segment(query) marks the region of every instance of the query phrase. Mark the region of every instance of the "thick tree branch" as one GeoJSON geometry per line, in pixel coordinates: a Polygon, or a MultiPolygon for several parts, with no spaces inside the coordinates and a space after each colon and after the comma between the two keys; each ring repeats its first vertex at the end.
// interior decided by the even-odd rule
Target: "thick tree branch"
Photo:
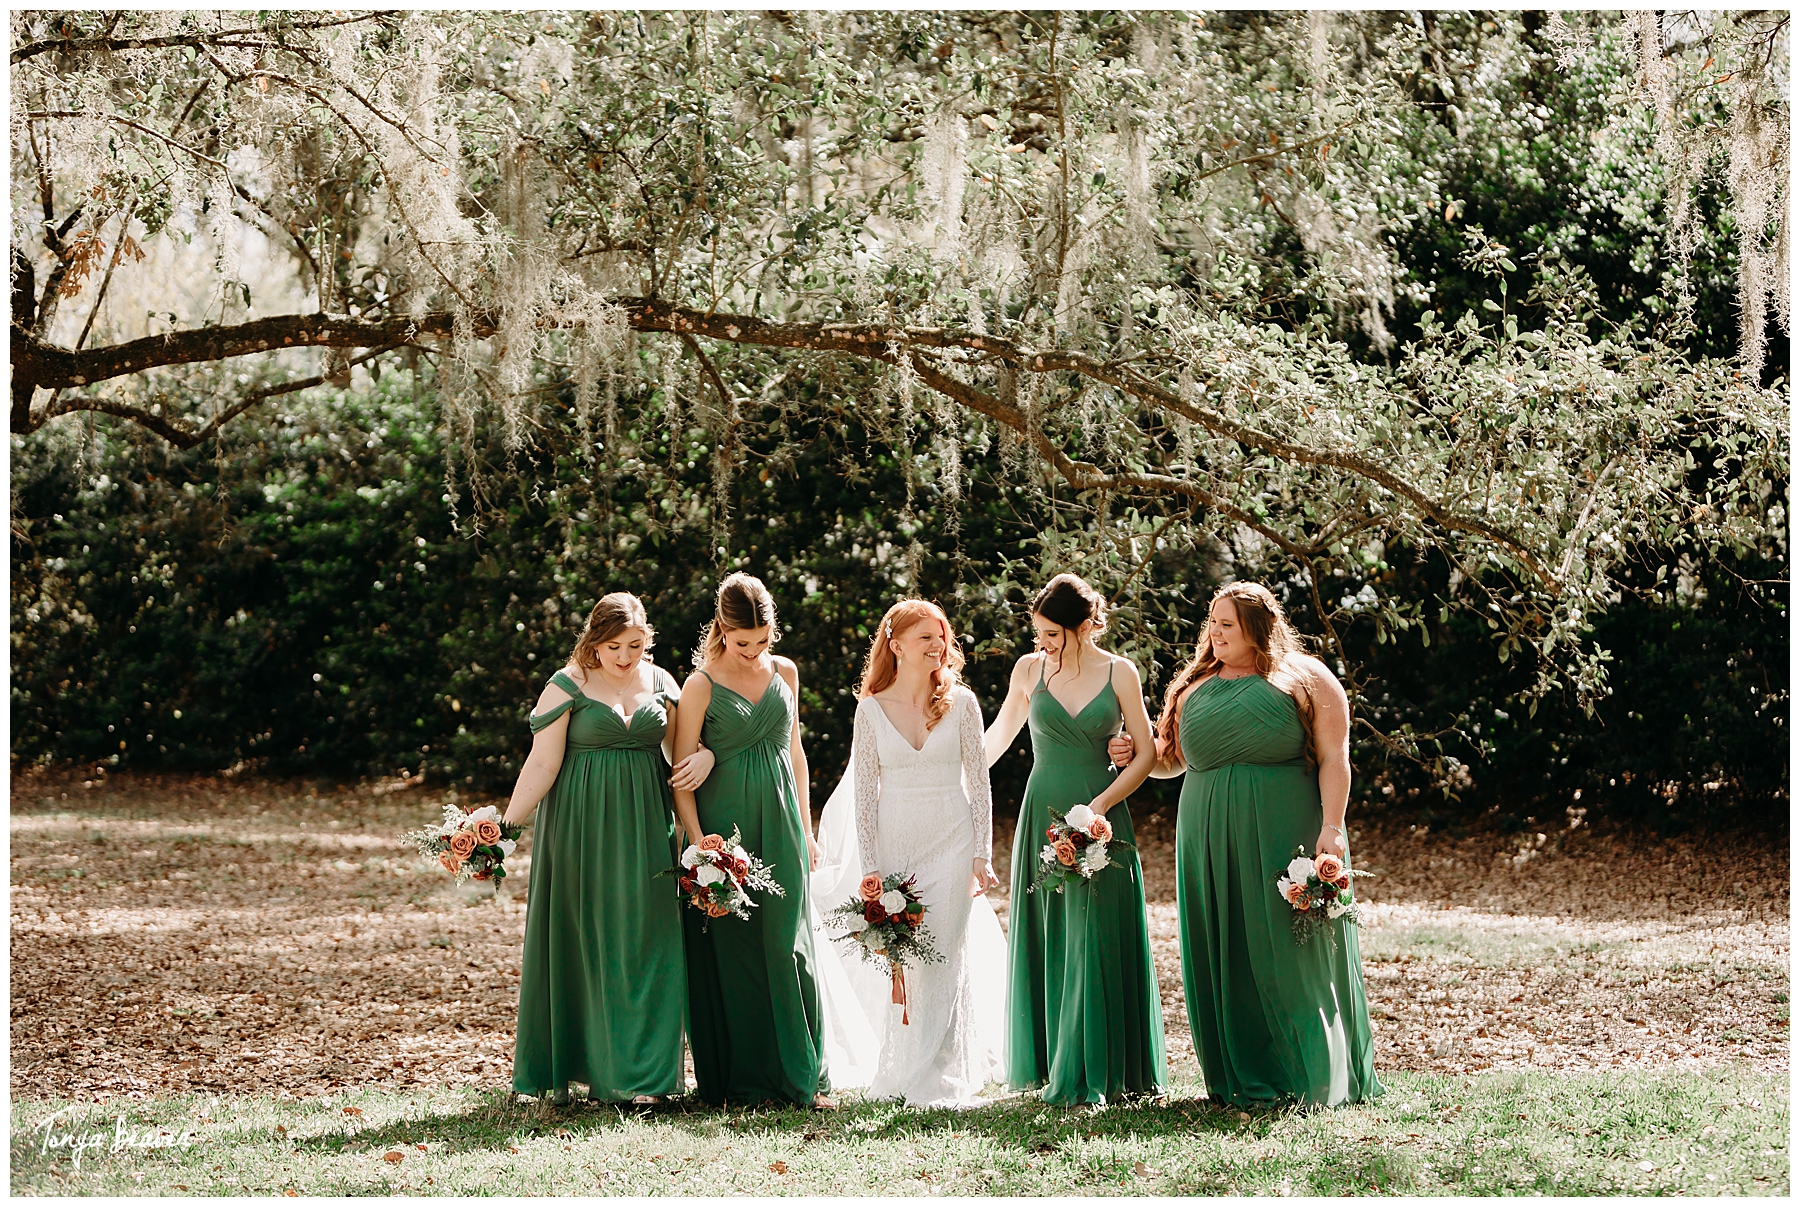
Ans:
{"type": "MultiPolygon", "coordinates": [[[[269,31],[265,28],[244,28],[202,34],[130,39],[115,39],[106,37],[46,39],[11,50],[10,63],[16,64],[51,51],[60,50],[69,53],[117,52],[185,47],[221,46],[239,48],[275,50],[293,48],[277,42],[264,40],[269,31]]],[[[398,10],[383,10],[344,18],[300,23],[286,28],[286,32],[305,32],[371,20],[393,19],[404,15],[398,10]]]]}
{"type": "MultiPolygon", "coordinates": [[[[651,298],[620,299],[632,328],[765,347],[831,351],[894,364],[904,355],[926,384],[1024,435],[1064,480],[1080,490],[1132,489],[1184,496],[1242,522],[1296,557],[1316,554],[1185,478],[1143,473],[1109,474],[1069,458],[1021,411],[949,375],[911,352],[915,349],[959,349],[983,353],[1032,372],[1072,371],[1186,418],[1210,431],[1289,463],[1336,469],[1356,475],[1408,502],[1442,528],[1487,538],[1507,549],[1547,585],[1556,582],[1525,543],[1484,520],[1460,514],[1367,455],[1349,451],[1311,448],[1235,420],[1212,408],[1193,404],[1128,367],[1099,361],[1076,352],[1030,350],[1001,337],[940,328],[893,328],[877,324],[770,323],[750,316],[710,313],[651,298]]],[[[207,328],[149,337],[111,348],[75,353],[14,332],[12,353],[15,379],[52,389],[93,383],[159,366],[213,360],[296,346],[373,347],[451,330],[451,315],[440,313],[421,318],[369,321],[322,314],[269,318],[227,328],[207,328]]],[[[482,317],[476,327],[480,335],[493,331],[492,317],[482,317]]]]}

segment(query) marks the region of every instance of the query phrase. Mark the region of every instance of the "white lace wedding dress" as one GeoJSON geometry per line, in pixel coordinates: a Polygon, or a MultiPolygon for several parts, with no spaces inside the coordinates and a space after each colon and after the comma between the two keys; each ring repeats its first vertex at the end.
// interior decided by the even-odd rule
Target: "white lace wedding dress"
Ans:
{"type": "Polygon", "coordinates": [[[916,751],[899,733],[874,699],[858,704],[850,770],[826,806],[820,825],[821,864],[811,878],[828,1069],[834,1087],[868,1086],[873,1097],[902,1098],[912,1106],[967,1106],[999,1072],[1004,1036],[1006,950],[1004,935],[986,897],[970,898],[972,860],[991,855],[991,796],[982,744],[983,726],[979,705],[971,691],[957,687],[950,710],[916,751]],[[837,930],[820,928],[816,912],[850,900],[864,871],[913,875],[926,910],[925,923],[943,960],[907,969],[908,1023],[902,1023],[902,1008],[892,1003],[888,974],[849,949],[837,930]]]}

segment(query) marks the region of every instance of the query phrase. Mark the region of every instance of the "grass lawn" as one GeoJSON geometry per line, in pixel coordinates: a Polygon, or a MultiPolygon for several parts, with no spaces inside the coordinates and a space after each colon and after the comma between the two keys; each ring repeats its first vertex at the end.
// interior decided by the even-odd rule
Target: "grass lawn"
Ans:
{"type": "Polygon", "coordinates": [[[1088,1194],[1784,1194],[1788,1191],[1786,1078],[1741,1069],[1703,1072],[1557,1073],[1523,1071],[1455,1077],[1396,1072],[1379,1104],[1328,1112],[1238,1113],[1189,1097],[1089,1111],[1054,1109],[1022,1096],[969,1112],[913,1111],[849,1096],[836,1114],[785,1110],[627,1112],[582,1102],[549,1113],[500,1091],[467,1088],[405,1094],[362,1089],[318,1099],[280,1100],[270,1094],[175,1097],[72,1108],[45,1122],[64,1103],[15,1099],[12,1109],[12,1189],[14,1194],[627,1194],[631,1195],[1088,1194]],[[129,1137],[192,1138],[186,1148],[112,1150],[122,1116],[129,1137]],[[93,1143],[75,1169],[74,1144],[93,1143]]]}
{"type": "MultiPolygon", "coordinates": [[[[442,797],[402,790],[174,777],[14,776],[11,809],[11,1191],[16,1194],[842,1194],[1299,1193],[1788,1194],[1788,874],[1785,844],[1605,835],[1574,827],[1557,835],[1434,834],[1371,817],[1352,826],[1352,847],[1367,868],[1362,949],[1384,1100],[1338,1111],[1239,1114],[1204,1102],[1181,994],[1170,815],[1149,810],[1137,821],[1174,1089],[1169,1101],[1069,1112],[1020,1095],[968,1113],[910,1111],[846,1094],[839,1112],[662,1110],[638,1114],[582,1103],[546,1114],[509,1093],[529,838],[519,848],[516,884],[498,899],[466,893],[399,846],[397,834],[437,815],[442,797]]],[[[1009,823],[998,818],[996,852],[1004,863],[1009,823]]]]}

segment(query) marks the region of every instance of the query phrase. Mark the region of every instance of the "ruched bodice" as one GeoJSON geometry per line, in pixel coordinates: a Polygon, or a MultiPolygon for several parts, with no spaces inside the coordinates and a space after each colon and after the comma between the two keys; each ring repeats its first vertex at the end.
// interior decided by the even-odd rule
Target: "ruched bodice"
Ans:
{"type": "Polygon", "coordinates": [[[1122,712],[1110,679],[1091,700],[1073,715],[1041,684],[1031,695],[1028,717],[1034,765],[1074,765],[1104,770],[1111,762],[1105,746],[1119,728],[1122,712]]]}
{"type": "Polygon", "coordinates": [[[581,752],[607,750],[636,751],[653,750],[662,744],[667,728],[667,710],[669,702],[679,697],[679,688],[666,670],[654,668],[655,690],[626,720],[613,706],[587,696],[565,672],[557,671],[550,682],[569,693],[573,698],[528,719],[534,735],[566,713],[570,714],[564,756],[581,752]]]}
{"type": "Polygon", "coordinates": [[[749,749],[760,746],[770,747],[766,753],[772,756],[788,749],[794,718],[794,698],[785,681],[776,673],[758,701],[753,701],[715,681],[702,730],[706,746],[714,752],[717,764],[723,764],[749,749]]]}
{"type": "Polygon", "coordinates": [[[1181,711],[1180,740],[1183,757],[1189,771],[1207,771],[1236,764],[1275,765],[1306,764],[1306,735],[1295,700],[1259,674],[1229,680],[1215,676],[1192,689],[1181,711]]]}

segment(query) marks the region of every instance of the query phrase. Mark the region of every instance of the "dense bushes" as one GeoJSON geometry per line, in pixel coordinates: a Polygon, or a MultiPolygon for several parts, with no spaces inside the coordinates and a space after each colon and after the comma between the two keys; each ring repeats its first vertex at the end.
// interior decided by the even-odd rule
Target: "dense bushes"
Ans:
{"type": "MultiPolygon", "coordinates": [[[[847,758],[849,699],[874,620],[894,597],[916,590],[944,600],[971,640],[969,677],[990,713],[1029,634],[1020,611],[1031,567],[1070,565],[1071,549],[1043,539],[1045,517],[1022,511],[996,461],[970,466],[958,529],[944,523],[930,484],[915,484],[915,512],[899,516],[878,501],[907,495],[894,461],[843,415],[793,419],[803,455],[739,474],[732,491],[731,555],[715,562],[705,433],[697,428],[649,450],[676,468],[674,495],[646,497],[647,474],[595,472],[561,452],[530,466],[537,490],[498,476],[479,531],[454,531],[438,435],[421,402],[390,390],[297,405],[221,450],[179,454],[102,437],[90,449],[66,437],[33,436],[15,448],[12,709],[15,760],[67,759],[198,770],[234,767],[338,775],[407,771],[493,790],[508,787],[529,740],[522,718],[598,594],[625,587],[641,593],[660,632],[656,660],[684,672],[721,563],[766,577],[783,607],[784,651],[800,664],[816,786],[830,787],[847,758]]],[[[1435,778],[1358,733],[1359,792],[1372,802],[1463,820],[1493,809],[1539,826],[1561,822],[1567,809],[1605,808],[1663,828],[1721,819],[1767,822],[1785,816],[1787,770],[1785,589],[1747,585],[1717,565],[1655,601],[1633,596],[1599,621],[1593,640],[1613,652],[1612,695],[1588,718],[1574,701],[1550,696],[1533,712],[1513,697],[1530,682],[1530,667],[1498,660],[1487,634],[1458,620],[1394,643],[1352,625],[1343,636],[1370,683],[1361,714],[1385,730],[1454,727],[1440,747],[1470,772],[1435,778]]],[[[1191,643],[1211,580],[1246,569],[1171,552],[1147,576],[1189,622],[1154,634],[1168,643],[1155,683],[1191,643]]],[[[1115,645],[1143,647],[1156,624],[1128,607],[1113,634],[1115,645]]],[[[1011,757],[997,768],[997,799],[1015,801],[1028,764],[1011,757]]],[[[1423,599],[1445,590],[1443,567],[1415,566],[1407,590],[1423,599]]],[[[1151,784],[1142,798],[1169,802],[1179,784],[1151,784]]],[[[1735,567],[1745,578],[1772,577],[1780,568],[1735,567]]]]}

